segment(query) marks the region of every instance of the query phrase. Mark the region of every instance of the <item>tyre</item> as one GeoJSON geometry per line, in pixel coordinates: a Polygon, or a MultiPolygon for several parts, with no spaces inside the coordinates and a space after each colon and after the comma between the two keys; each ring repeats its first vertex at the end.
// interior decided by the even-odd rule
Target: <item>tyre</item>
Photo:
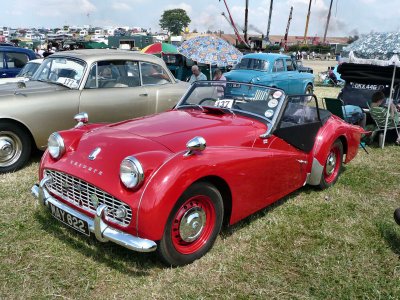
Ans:
{"type": "Polygon", "coordinates": [[[181,196],[175,205],[168,218],[162,239],[159,243],[158,250],[160,257],[167,265],[178,266],[188,264],[208,253],[221,229],[224,211],[222,197],[219,191],[211,184],[204,182],[198,182],[189,187],[181,196]]]}
{"type": "Polygon", "coordinates": [[[332,145],[326,159],[320,183],[319,185],[321,189],[325,189],[335,184],[339,176],[341,170],[343,158],[343,146],[340,140],[336,140],[332,145]]]}
{"type": "Polygon", "coordinates": [[[312,95],[313,93],[313,86],[310,84],[308,84],[305,89],[304,94],[307,94],[312,95]]]}
{"type": "Polygon", "coordinates": [[[25,165],[29,159],[31,154],[32,145],[30,137],[24,129],[17,125],[12,123],[4,122],[0,122],[0,173],[11,172],[19,169],[25,165]]]}

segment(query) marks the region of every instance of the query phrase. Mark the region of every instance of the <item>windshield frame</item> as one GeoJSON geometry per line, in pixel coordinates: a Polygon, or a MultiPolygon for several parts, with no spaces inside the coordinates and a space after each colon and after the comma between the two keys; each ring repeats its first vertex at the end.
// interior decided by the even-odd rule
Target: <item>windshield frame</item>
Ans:
{"type": "Polygon", "coordinates": [[[80,89],[83,83],[88,66],[87,62],[81,59],[73,57],[67,56],[50,56],[43,60],[43,61],[38,68],[31,78],[31,80],[35,80],[55,84],[62,85],[71,89],[80,89]],[[66,60],[65,65],[68,65],[68,62],[72,62],[70,66],[64,70],[71,70],[76,72],[75,78],[81,72],[79,79],[65,77],[67,79],[67,83],[57,80],[64,77],[57,77],[56,79],[50,79],[51,73],[58,69],[53,67],[57,60],[66,60]],[[72,68],[73,64],[77,64],[81,66],[81,68],[77,69],[72,68]]]}
{"type": "MultiPolygon", "coordinates": [[[[280,117],[287,97],[283,90],[262,85],[230,81],[195,81],[174,108],[179,109],[192,108],[196,109],[200,107],[203,112],[212,111],[225,111],[233,115],[241,115],[249,117],[267,125],[267,132],[261,137],[265,137],[269,136],[273,128],[275,128],[280,117]],[[231,88],[234,93],[236,88],[239,93],[245,86],[249,91],[253,89],[254,96],[252,98],[250,94],[246,95],[243,94],[239,95],[229,94],[227,100],[234,100],[234,103],[243,105],[251,103],[256,104],[255,101],[265,101],[265,107],[262,107],[264,114],[256,113],[247,110],[236,108],[233,105],[231,108],[212,105],[202,104],[201,103],[205,98],[197,103],[193,103],[188,101],[193,99],[191,95],[195,94],[197,89],[212,87],[218,92],[218,88],[225,89],[231,88]],[[267,114],[267,110],[272,111],[272,115],[268,118],[267,114]],[[276,100],[273,107],[270,100],[276,100]],[[258,93],[263,99],[258,96],[261,99],[256,99],[258,93]]],[[[219,100],[226,100],[225,98],[226,94],[220,99],[219,97],[214,99],[214,103],[219,100]]]]}
{"type": "Polygon", "coordinates": [[[238,64],[237,63],[233,69],[234,70],[241,70],[252,71],[269,72],[270,70],[270,63],[268,60],[259,58],[248,57],[244,57],[238,64]],[[264,66],[263,68],[255,68],[254,66],[259,64],[263,62],[264,66]],[[247,60],[247,63],[245,67],[241,67],[242,63],[246,62],[247,60]]]}

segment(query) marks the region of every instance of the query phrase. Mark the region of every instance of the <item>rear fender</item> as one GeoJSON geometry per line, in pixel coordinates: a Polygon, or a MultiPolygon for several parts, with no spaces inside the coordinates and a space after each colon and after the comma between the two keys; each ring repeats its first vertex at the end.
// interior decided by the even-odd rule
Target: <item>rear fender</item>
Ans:
{"type": "Polygon", "coordinates": [[[317,136],[315,144],[312,151],[311,162],[311,167],[307,181],[307,184],[314,185],[319,185],[325,163],[330,151],[332,144],[339,139],[343,145],[343,150],[345,157],[344,163],[347,163],[355,157],[358,151],[361,135],[363,131],[361,127],[351,125],[342,121],[331,118],[320,131],[317,136]]]}

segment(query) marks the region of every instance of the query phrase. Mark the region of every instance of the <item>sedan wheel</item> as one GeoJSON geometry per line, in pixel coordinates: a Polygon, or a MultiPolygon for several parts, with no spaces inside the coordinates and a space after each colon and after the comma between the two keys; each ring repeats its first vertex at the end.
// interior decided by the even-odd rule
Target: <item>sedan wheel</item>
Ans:
{"type": "Polygon", "coordinates": [[[163,237],[158,248],[162,259],[169,265],[177,266],[190,263],[204,255],[212,246],[222,226],[223,212],[222,197],[218,190],[213,186],[204,182],[200,182],[194,184],[185,191],[176,204],[168,219],[163,237]]]}
{"type": "Polygon", "coordinates": [[[343,146],[340,140],[338,140],[333,143],[326,159],[324,168],[320,183],[320,187],[323,189],[327,188],[333,185],[337,180],[339,176],[342,165],[343,155],[343,146]]]}
{"type": "Polygon", "coordinates": [[[31,150],[31,145],[30,140],[26,133],[19,127],[13,124],[5,123],[0,123],[0,173],[14,171],[20,168],[26,163],[29,158],[31,150]]]}

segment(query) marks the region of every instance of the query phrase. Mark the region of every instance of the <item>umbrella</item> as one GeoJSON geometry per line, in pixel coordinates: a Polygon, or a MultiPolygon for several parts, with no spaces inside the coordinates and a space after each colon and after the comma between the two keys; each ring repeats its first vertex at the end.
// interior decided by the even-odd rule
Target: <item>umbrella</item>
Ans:
{"type": "MultiPolygon", "coordinates": [[[[181,54],[190,59],[199,63],[203,63],[211,65],[217,65],[218,67],[222,67],[235,64],[239,62],[243,54],[233,46],[228,43],[224,40],[220,38],[213,36],[198,36],[182,43],[178,50],[181,54]]],[[[210,79],[211,77],[211,66],[210,69],[210,79]]]]}
{"type": "Polygon", "coordinates": [[[164,54],[162,53],[174,54],[178,53],[177,48],[175,45],[170,44],[166,43],[162,43],[158,42],[159,43],[154,43],[147,46],[141,50],[142,53],[153,54],[164,54]]]}
{"type": "Polygon", "coordinates": [[[381,66],[393,66],[392,81],[391,81],[389,102],[388,107],[385,127],[382,148],[384,147],[385,140],[390,109],[390,106],[393,101],[393,89],[396,76],[396,68],[400,66],[400,60],[396,53],[400,53],[400,32],[393,32],[389,33],[373,33],[363,36],[353,43],[343,49],[343,53],[346,58],[343,61],[351,63],[362,64],[367,64],[381,66]]]}

